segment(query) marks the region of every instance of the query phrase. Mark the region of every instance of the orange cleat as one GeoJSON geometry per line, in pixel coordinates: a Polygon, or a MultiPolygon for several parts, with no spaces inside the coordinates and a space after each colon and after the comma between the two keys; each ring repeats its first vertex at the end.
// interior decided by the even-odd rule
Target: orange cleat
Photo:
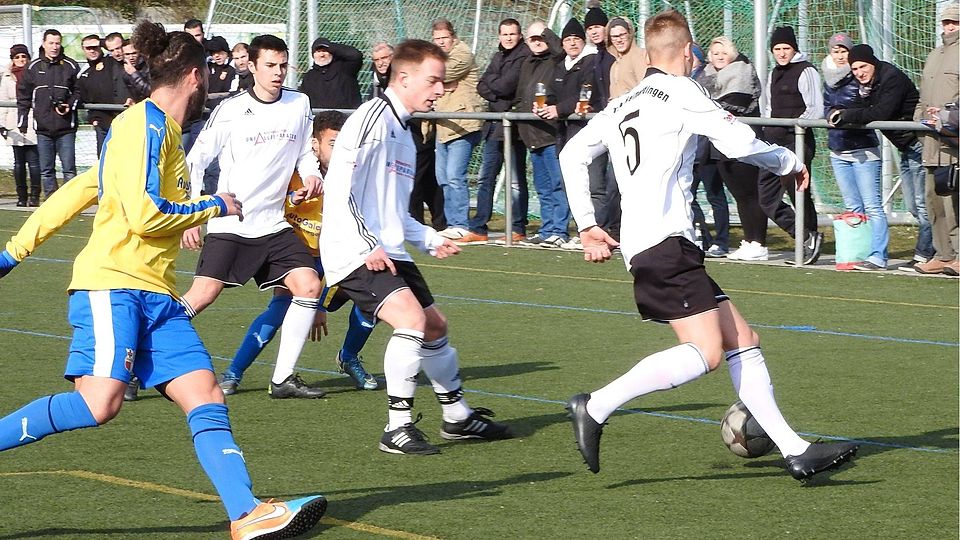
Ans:
{"type": "Polygon", "coordinates": [[[322,517],[327,507],[327,500],[322,496],[317,495],[286,502],[269,500],[258,505],[249,513],[240,519],[231,522],[231,540],[251,540],[256,539],[269,540],[289,538],[305,533],[316,525],[322,517]]]}

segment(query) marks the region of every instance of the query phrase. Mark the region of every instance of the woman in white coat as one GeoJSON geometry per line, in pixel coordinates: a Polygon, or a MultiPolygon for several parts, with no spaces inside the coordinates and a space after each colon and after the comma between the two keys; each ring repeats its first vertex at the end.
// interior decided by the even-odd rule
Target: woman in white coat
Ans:
{"type": "MultiPolygon", "coordinates": [[[[26,133],[21,133],[18,129],[17,107],[5,107],[0,110],[0,133],[8,146],[12,147],[14,154],[14,176],[18,200],[17,207],[38,206],[41,186],[40,177],[39,155],[32,111],[28,120],[28,127],[26,133]],[[27,184],[27,170],[30,174],[29,195],[27,184]]],[[[16,44],[10,48],[11,64],[0,72],[0,101],[16,102],[17,98],[17,86],[21,76],[30,60],[29,48],[22,44],[16,44]]]]}

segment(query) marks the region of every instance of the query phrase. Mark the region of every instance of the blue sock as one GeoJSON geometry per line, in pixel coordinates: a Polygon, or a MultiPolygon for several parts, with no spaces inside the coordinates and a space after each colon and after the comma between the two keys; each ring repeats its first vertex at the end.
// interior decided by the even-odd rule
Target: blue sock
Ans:
{"type": "Polygon", "coordinates": [[[373,322],[367,320],[361,313],[358,307],[354,305],[349,317],[349,323],[348,327],[341,350],[341,359],[348,360],[357,358],[360,352],[368,340],[375,326],[373,322]]]}
{"type": "Polygon", "coordinates": [[[227,371],[231,375],[239,379],[254,361],[266,345],[272,340],[282,323],[287,310],[293,300],[289,295],[273,296],[266,310],[259,315],[252,323],[233,359],[227,371]]]}
{"type": "Polygon", "coordinates": [[[81,428],[98,426],[86,402],[77,391],[39,398],[0,420],[0,451],[25,445],[39,440],[48,435],[81,428]]]}
{"type": "Polygon", "coordinates": [[[252,485],[242,453],[233,438],[226,405],[210,403],[198,406],[188,413],[187,420],[190,427],[198,460],[219,494],[231,521],[236,520],[252,510],[259,502],[252,493],[252,485]]]}

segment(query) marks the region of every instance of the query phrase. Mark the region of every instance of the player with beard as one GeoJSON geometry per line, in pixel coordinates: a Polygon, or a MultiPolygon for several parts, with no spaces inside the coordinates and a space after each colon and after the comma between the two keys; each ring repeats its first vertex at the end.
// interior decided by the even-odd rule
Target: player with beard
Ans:
{"type": "Polygon", "coordinates": [[[407,210],[415,173],[416,149],[408,122],[412,113],[431,111],[434,101],[443,94],[446,55],[437,45],[421,40],[408,40],[397,46],[391,66],[389,85],[383,96],[366,102],[349,118],[338,136],[325,183],[323,218],[319,247],[329,285],[338,285],[369,321],[382,320],[395,329],[384,353],[384,368],[388,398],[388,423],[378,445],[381,451],[398,454],[437,454],[440,449],[430,444],[411,418],[418,373],[423,368],[444,411],[440,435],[447,440],[473,439],[490,440],[511,438],[509,427],[486,418],[494,414],[485,408],[471,409],[464,399],[457,352],[448,342],[446,318],[436,306],[425,280],[404,247],[405,241],[440,259],[460,252],[459,246],[413,218],[407,210]]]}
{"type": "Polygon", "coordinates": [[[249,67],[255,82],[251,89],[227,98],[213,111],[188,156],[192,193],[199,194],[203,185],[204,169],[215,159],[219,159],[220,171],[217,191],[234,191],[246,204],[244,221],[234,217],[215,218],[208,223],[206,239],[201,243],[199,225],[184,232],[183,246],[193,250],[202,247],[193,284],[183,298],[194,316],[214,301],[224,288],[240,286],[253,278],[262,290],[284,286],[292,295],[292,301],[284,316],[277,361],[269,390],[272,398],[319,398],[325,394],[322,390],[307,386],[293,370],[311,329],[320,324],[322,313],[317,310],[322,287],[313,258],[283,215],[288,184],[296,169],[303,181],[306,200],[315,197],[321,190],[321,172],[311,147],[312,117],[308,96],[281,86],[288,67],[288,51],[284,41],[272,35],[254,37],[249,46],[249,67]]]}
{"type": "Polygon", "coordinates": [[[219,494],[229,516],[234,540],[245,540],[283,533],[288,536],[303,533],[318,522],[327,505],[322,495],[287,502],[261,502],[254,497],[244,458],[234,439],[223,396],[215,380],[211,359],[178,299],[174,266],[182,230],[217,216],[242,216],[241,204],[231,192],[188,200],[184,155],[181,146],[181,126],[188,117],[199,115],[206,97],[207,83],[204,49],[185,32],[165,33],[161,25],[142,21],[135,30],[133,41],[150,59],[154,87],[150,98],[128,109],[112,121],[98,165],[57,191],[33,214],[0,254],[0,278],[64,224],[93,204],[99,204],[89,241],[76,259],[69,300],[69,317],[74,333],[64,377],[74,383],[75,391],[45,396],[0,419],[0,450],[15,448],[56,433],[101,425],[116,417],[122,405],[124,388],[134,374],[179,406],[186,415],[198,459],[219,494]]]}

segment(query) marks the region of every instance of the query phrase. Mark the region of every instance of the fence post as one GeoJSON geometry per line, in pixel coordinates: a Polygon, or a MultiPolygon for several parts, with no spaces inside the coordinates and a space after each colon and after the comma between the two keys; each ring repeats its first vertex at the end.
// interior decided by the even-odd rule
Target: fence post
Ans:
{"type": "Polygon", "coordinates": [[[504,116],[502,121],[503,127],[503,134],[504,140],[503,144],[504,166],[504,190],[505,202],[504,207],[505,229],[505,244],[508,248],[512,246],[512,204],[513,196],[512,189],[514,165],[513,160],[512,121],[504,116]]]}
{"type": "MultiPolygon", "coordinates": [[[[802,266],[804,261],[805,211],[804,196],[810,195],[802,192],[796,191],[795,177],[792,181],[795,192],[794,202],[795,214],[795,232],[794,258],[797,266],[802,266]]],[[[805,163],[805,135],[806,129],[798,123],[794,126],[795,134],[795,152],[800,160],[805,163]]],[[[810,175],[810,181],[807,190],[812,189],[813,182],[812,171],[807,171],[810,175]]]]}

